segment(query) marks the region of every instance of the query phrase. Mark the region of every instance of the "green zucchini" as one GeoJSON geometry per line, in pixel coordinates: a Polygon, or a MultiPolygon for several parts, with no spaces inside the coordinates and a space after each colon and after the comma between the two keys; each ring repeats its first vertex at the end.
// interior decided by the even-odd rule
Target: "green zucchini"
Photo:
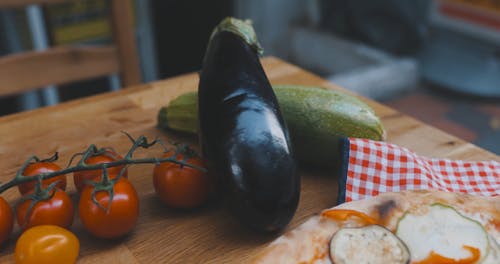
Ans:
{"type": "MultiPolygon", "coordinates": [[[[374,140],[385,140],[385,131],[380,120],[369,106],[357,98],[342,92],[316,87],[310,87],[290,85],[274,85],[273,89],[276,95],[282,113],[289,130],[296,157],[302,162],[310,165],[324,167],[332,167],[338,157],[338,143],[340,137],[349,137],[366,138],[374,140]]],[[[197,133],[198,117],[197,92],[188,92],[177,97],[159,111],[158,118],[158,124],[160,128],[184,132],[191,134],[197,133]]]]}

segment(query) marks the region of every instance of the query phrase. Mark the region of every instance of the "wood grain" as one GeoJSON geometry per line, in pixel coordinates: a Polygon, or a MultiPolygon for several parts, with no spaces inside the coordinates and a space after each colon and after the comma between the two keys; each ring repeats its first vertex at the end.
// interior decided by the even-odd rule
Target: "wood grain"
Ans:
{"type": "Polygon", "coordinates": [[[0,96],[19,93],[52,84],[60,84],[117,73],[119,69],[117,50],[114,46],[101,46],[97,47],[60,47],[52,48],[42,52],[36,51],[31,51],[5,56],[0,59],[0,96]]]}
{"type": "Polygon", "coordinates": [[[64,3],[80,1],[83,1],[81,0],[0,0],[0,8],[16,8],[23,7],[28,5],[37,4],[47,4],[64,3]]]}
{"type": "Polygon", "coordinates": [[[141,73],[139,67],[139,62],[136,45],[134,29],[134,25],[132,17],[132,12],[129,1],[117,0],[111,0],[111,23],[113,30],[113,35],[114,41],[118,49],[122,86],[125,87],[141,83],[141,73]]]}
{"type": "MultiPolygon", "coordinates": [[[[101,146],[112,146],[122,153],[128,149],[130,142],[120,131],[124,130],[135,136],[143,134],[151,138],[157,137],[187,142],[196,147],[195,139],[162,132],[156,128],[156,114],[160,108],[181,93],[197,89],[198,75],[193,73],[166,80],[138,86],[117,92],[104,94],[29,112],[0,117],[0,181],[4,182],[12,176],[27,157],[34,154],[44,157],[51,155],[55,151],[59,151],[61,158],[58,163],[64,167],[72,153],[83,151],[91,142],[101,146]]],[[[179,211],[166,208],[155,196],[151,177],[152,165],[130,166],[129,176],[141,197],[140,221],[132,233],[120,240],[104,241],[93,238],[84,231],[78,220],[71,229],[80,239],[82,245],[79,263],[245,263],[278,234],[267,235],[257,234],[241,227],[225,210],[221,205],[214,203],[194,211],[179,211]]],[[[363,99],[374,108],[388,130],[388,141],[410,148],[419,154],[434,157],[463,159],[470,160],[500,159],[495,155],[370,100],[363,99]]],[[[302,169],[302,192],[298,210],[288,229],[295,227],[320,210],[334,205],[337,194],[336,174],[328,171],[314,171],[302,169]]],[[[266,58],[262,62],[272,84],[319,85],[339,90],[343,89],[297,67],[274,58],[266,58]]],[[[13,248],[19,233],[17,226],[10,242],[0,252],[0,263],[12,263],[13,248]]],[[[12,204],[20,198],[16,189],[11,189],[1,195],[12,204]]],[[[72,177],[68,177],[69,191],[73,199],[77,200],[72,181],[72,177]]],[[[161,154],[160,148],[137,154],[148,156],[161,154]]]]}

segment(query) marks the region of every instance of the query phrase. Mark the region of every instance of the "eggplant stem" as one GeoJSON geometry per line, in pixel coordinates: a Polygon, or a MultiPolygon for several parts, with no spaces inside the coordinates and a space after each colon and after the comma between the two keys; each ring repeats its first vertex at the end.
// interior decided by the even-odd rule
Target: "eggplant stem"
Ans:
{"type": "Polygon", "coordinates": [[[257,39],[257,36],[254,29],[252,25],[252,20],[242,20],[231,17],[227,17],[218,24],[213,31],[211,35],[210,40],[219,32],[228,31],[240,37],[261,56],[263,53],[263,49],[257,39]]]}

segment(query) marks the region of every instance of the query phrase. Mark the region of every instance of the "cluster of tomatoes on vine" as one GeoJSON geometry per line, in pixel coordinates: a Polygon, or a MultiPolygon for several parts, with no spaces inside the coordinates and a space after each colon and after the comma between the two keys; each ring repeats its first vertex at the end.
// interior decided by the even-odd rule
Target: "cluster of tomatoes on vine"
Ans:
{"type": "MultiPolygon", "coordinates": [[[[180,162],[158,162],[158,158],[151,162],[128,159],[128,154],[125,160],[112,149],[102,149],[85,157],[84,164],[88,166],[99,164],[103,165],[102,169],[86,169],[78,170],[78,166],[74,167],[73,180],[76,189],[79,194],[78,213],[83,227],[96,238],[109,239],[121,237],[130,232],[136,225],[139,215],[139,199],[136,189],[128,179],[129,175],[127,166],[137,163],[156,163],[152,174],[154,188],[158,196],[167,206],[177,208],[192,208],[200,206],[207,200],[211,187],[211,181],[206,173],[202,159],[191,150],[184,146],[181,151],[166,151],[161,159],[178,161],[180,162]],[[123,165],[107,167],[105,164],[111,163],[124,160],[123,165]]],[[[56,175],[63,169],[55,163],[57,155],[53,158],[28,162],[21,174],[24,178],[39,175],[55,174],[48,177],[39,177],[38,180],[20,182],[15,184],[23,198],[15,207],[15,216],[9,204],[0,195],[0,246],[8,239],[12,231],[15,217],[22,232],[34,226],[47,225],[53,225],[68,229],[72,226],[74,220],[75,208],[66,190],[67,184],[66,174],[56,175]]],[[[143,178],[145,175],[136,175],[143,178]]]]}

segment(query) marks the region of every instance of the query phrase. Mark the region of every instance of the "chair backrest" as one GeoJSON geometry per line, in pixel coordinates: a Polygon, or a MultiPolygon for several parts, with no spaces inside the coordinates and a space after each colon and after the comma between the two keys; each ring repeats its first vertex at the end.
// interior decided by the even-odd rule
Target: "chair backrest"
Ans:
{"type": "MultiPolygon", "coordinates": [[[[129,1],[121,0],[110,0],[110,22],[113,34],[113,44],[97,46],[64,46],[52,47],[43,51],[30,51],[8,55],[0,58],[0,96],[19,94],[31,90],[49,85],[63,84],[116,73],[120,75],[122,87],[140,83],[141,79],[139,64],[129,1]]],[[[34,4],[47,4],[82,1],[80,0],[0,0],[0,9],[22,7],[34,4]]]]}

